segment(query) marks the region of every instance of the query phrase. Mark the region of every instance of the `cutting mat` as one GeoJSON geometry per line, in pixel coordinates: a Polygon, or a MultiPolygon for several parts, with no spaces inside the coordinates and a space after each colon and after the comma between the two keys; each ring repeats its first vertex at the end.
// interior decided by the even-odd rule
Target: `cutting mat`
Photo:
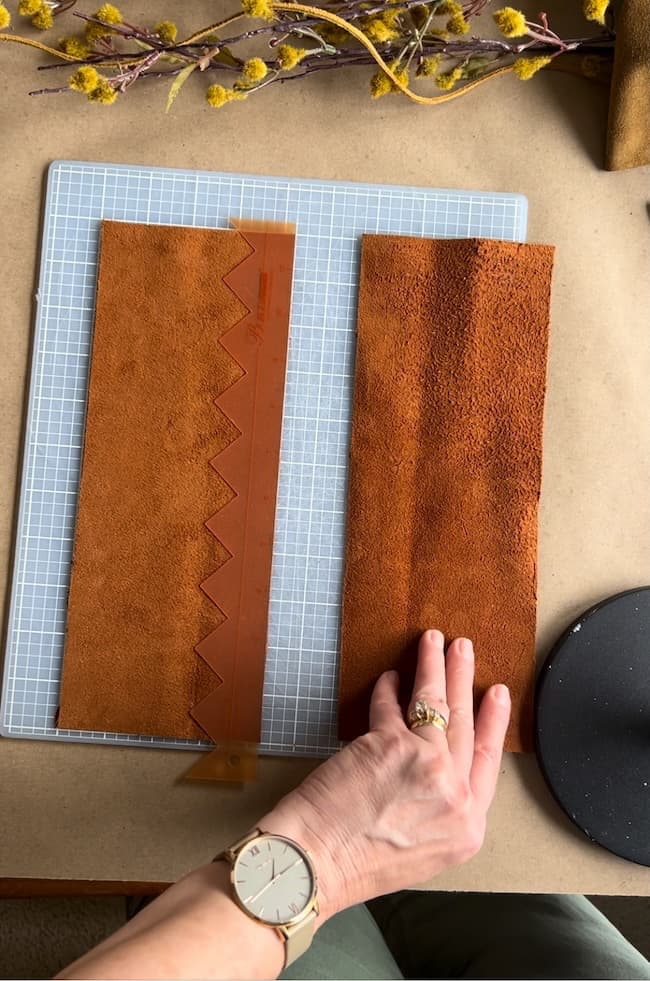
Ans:
{"type": "Polygon", "coordinates": [[[224,228],[237,216],[295,222],[298,230],[274,550],[261,746],[262,752],[323,756],[336,749],[336,694],[340,604],[344,549],[347,455],[350,424],[359,239],[362,232],[447,237],[482,236],[522,242],[526,235],[527,201],[518,195],[301,180],[65,161],[51,164],[47,184],[36,320],[0,718],[1,734],[14,737],[195,748],[203,743],[104,733],[82,733],[54,728],[62,664],[68,586],[80,466],[94,300],[98,235],[101,219],[224,228]]]}

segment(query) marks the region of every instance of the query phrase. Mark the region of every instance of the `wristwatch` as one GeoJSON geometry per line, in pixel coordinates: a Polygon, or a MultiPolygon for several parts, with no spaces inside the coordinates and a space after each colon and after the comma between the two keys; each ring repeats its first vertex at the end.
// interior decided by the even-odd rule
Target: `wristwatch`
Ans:
{"type": "Polygon", "coordinates": [[[249,917],[276,930],[285,943],[285,967],[289,966],[309,948],[314,935],[316,918],[319,912],[315,869],[307,851],[290,838],[262,831],[257,828],[215,856],[214,862],[226,860],[231,866],[230,878],[233,899],[249,917]]]}

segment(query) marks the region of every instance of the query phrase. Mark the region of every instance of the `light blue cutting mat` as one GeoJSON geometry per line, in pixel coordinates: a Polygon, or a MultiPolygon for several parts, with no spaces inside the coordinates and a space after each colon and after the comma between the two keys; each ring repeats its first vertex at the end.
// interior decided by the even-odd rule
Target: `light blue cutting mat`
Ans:
{"type": "Polygon", "coordinates": [[[59,161],[50,166],[45,207],[38,303],[0,721],[0,732],[13,737],[189,747],[205,744],[103,733],[81,733],[53,728],[61,674],[68,586],[84,421],[89,351],[93,319],[98,234],[101,219],[226,228],[229,218],[241,216],[296,222],[298,230],[274,550],[267,663],[265,676],[262,749],[267,752],[321,755],[336,749],[336,686],[340,599],[344,546],[346,470],[350,423],[359,240],[362,232],[447,237],[479,236],[525,241],[528,202],[522,196],[260,177],[142,167],[59,161]]]}

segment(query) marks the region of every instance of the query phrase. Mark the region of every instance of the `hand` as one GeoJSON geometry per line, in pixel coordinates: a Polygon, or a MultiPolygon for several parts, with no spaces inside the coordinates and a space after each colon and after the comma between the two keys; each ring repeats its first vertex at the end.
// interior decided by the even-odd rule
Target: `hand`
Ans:
{"type": "Polygon", "coordinates": [[[484,839],[487,812],[494,796],[510,711],[509,693],[504,685],[494,685],[483,696],[474,727],[473,696],[474,656],[471,642],[462,638],[452,642],[445,659],[443,634],[433,629],[421,637],[411,707],[422,697],[450,721],[446,734],[433,725],[409,730],[398,702],[398,673],[385,672],[375,685],[370,711],[370,730],[315,770],[299,787],[284,798],[260,824],[263,829],[290,836],[310,850],[318,877],[323,919],[348,906],[422,882],[444,870],[468,860],[480,850],[484,839]]]}

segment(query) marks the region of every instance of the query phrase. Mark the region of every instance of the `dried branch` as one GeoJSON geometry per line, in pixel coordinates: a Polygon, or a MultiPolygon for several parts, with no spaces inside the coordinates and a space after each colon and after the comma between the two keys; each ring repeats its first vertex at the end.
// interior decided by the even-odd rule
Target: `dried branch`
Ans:
{"type": "Polygon", "coordinates": [[[600,30],[582,37],[564,38],[554,31],[545,12],[534,22],[512,7],[502,7],[493,13],[502,36],[483,37],[473,31],[473,19],[486,12],[492,0],[374,0],[369,7],[366,0],[324,0],[317,6],[282,0],[242,0],[242,9],[179,40],[176,27],[171,20],[152,25],[127,23],[115,6],[104,3],[94,14],[74,9],[77,0],[34,0],[55,15],[70,11],[72,19],[83,26],[83,33],[62,40],[60,49],[17,33],[0,32],[0,41],[18,43],[36,48],[53,60],[37,65],[39,71],[73,69],[67,84],[33,90],[31,96],[79,91],[95,102],[109,104],[146,79],[167,79],[174,83],[174,96],[190,74],[208,73],[224,81],[211,84],[207,91],[208,102],[215,107],[245,99],[271,85],[345,67],[377,68],[371,80],[371,94],[376,98],[396,91],[421,104],[432,104],[454,98],[499,75],[512,71],[525,80],[566,52],[579,52],[585,56],[585,73],[589,75],[589,58],[600,63],[612,58],[615,40],[613,17],[605,0],[585,2],[585,13],[600,23],[600,30]],[[424,95],[412,89],[413,75],[438,89],[438,94],[424,95]],[[251,56],[250,43],[265,41],[268,53],[262,57],[251,56]],[[238,30],[234,29],[245,16],[263,18],[263,22],[238,30]]]}

